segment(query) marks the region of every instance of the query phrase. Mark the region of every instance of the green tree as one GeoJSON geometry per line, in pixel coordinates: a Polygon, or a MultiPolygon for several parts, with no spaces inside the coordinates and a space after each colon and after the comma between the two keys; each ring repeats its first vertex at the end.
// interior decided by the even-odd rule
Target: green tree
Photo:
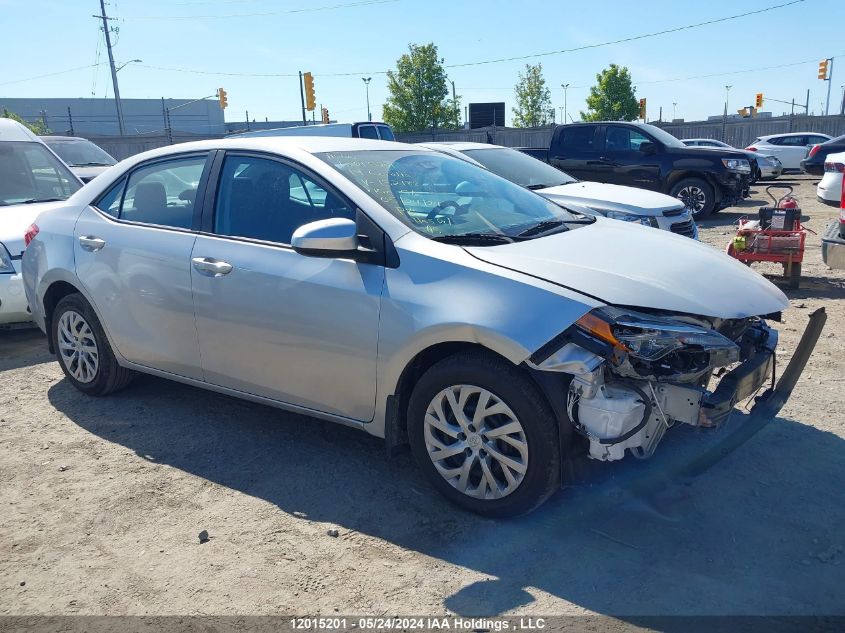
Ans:
{"type": "Polygon", "coordinates": [[[383,120],[399,132],[408,132],[442,128],[455,129],[460,127],[460,101],[449,98],[449,84],[443,64],[444,60],[438,57],[438,48],[432,43],[424,45],[409,44],[409,53],[403,54],[397,61],[396,69],[387,72],[389,96],[383,107],[383,120]]]}
{"type": "Polygon", "coordinates": [[[525,72],[519,72],[519,80],[515,87],[515,95],[517,107],[512,108],[513,116],[513,126],[521,128],[544,126],[552,121],[553,113],[550,91],[547,87],[542,72],[542,64],[526,64],[525,72]]]}
{"type": "Polygon", "coordinates": [[[41,119],[39,119],[32,123],[26,121],[21,117],[15,113],[3,108],[2,118],[7,118],[19,122],[28,128],[37,135],[45,135],[50,133],[50,130],[46,127],[41,119]]]}
{"type": "Polygon", "coordinates": [[[633,121],[638,117],[639,107],[631,81],[630,73],[627,67],[621,67],[612,63],[609,68],[596,75],[597,84],[590,89],[590,94],[586,100],[588,111],[580,113],[583,121],[633,121]]]}

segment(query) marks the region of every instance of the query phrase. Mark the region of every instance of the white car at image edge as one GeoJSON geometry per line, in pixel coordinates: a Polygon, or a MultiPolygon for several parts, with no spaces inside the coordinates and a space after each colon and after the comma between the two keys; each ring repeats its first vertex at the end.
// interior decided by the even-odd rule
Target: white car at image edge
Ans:
{"type": "Polygon", "coordinates": [[[841,153],[829,154],[825,160],[824,167],[824,174],[822,179],[817,186],[817,195],[820,201],[839,207],[841,203],[843,182],[843,173],[845,170],[845,152],[839,152],[841,153]]]}
{"type": "Polygon", "coordinates": [[[79,189],[83,185],[64,163],[34,134],[22,124],[7,118],[0,118],[0,329],[31,324],[32,316],[26,300],[21,275],[21,260],[25,245],[25,234],[41,212],[54,207],[79,189]]]}
{"type": "Polygon", "coordinates": [[[767,135],[758,137],[745,149],[777,157],[782,164],[784,170],[801,170],[801,162],[806,156],[812,146],[831,140],[831,136],[820,133],[786,133],[782,134],[767,135]]]}

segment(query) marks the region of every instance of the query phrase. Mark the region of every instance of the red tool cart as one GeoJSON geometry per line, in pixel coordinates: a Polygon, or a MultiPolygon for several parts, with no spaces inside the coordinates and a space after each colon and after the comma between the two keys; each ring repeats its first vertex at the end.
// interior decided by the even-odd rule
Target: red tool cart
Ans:
{"type": "Polygon", "coordinates": [[[737,233],[728,245],[727,254],[750,266],[754,262],[780,262],[784,268],[784,276],[790,288],[798,288],[800,284],[801,272],[807,230],[800,222],[801,212],[796,199],[792,196],[793,188],[787,185],[771,185],[766,188],[766,192],[773,201],[773,206],[760,207],[758,220],[740,219],[737,233]],[[788,190],[781,198],[776,198],[772,191],[778,189],[788,190]]]}

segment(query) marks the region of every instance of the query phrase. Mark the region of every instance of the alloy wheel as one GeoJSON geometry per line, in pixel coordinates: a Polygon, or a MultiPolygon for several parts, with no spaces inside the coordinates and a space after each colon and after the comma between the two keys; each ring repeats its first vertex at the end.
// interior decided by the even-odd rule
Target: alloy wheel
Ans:
{"type": "Polygon", "coordinates": [[[449,387],[439,392],[428,405],[424,421],[424,440],[428,455],[439,474],[453,487],[467,496],[482,499],[497,499],[507,496],[517,489],[525,477],[528,464],[528,445],[523,426],[508,405],[488,390],[475,386],[462,384],[449,387]]]}
{"type": "Polygon", "coordinates": [[[687,209],[694,213],[698,213],[704,209],[706,204],[706,194],[700,187],[693,185],[688,185],[680,190],[677,195],[677,198],[682,201],[687,209]]]}
{"type": "Polygon", "coordinates": [[[94,334],[91,327],[82,315],[72,310],[68,310],[61,314],[58,324],[58,346],[62,361],[68,371],[73,378],[81,383],[90,383],[96,377],[99,364],[99,352],[94,334]]]}

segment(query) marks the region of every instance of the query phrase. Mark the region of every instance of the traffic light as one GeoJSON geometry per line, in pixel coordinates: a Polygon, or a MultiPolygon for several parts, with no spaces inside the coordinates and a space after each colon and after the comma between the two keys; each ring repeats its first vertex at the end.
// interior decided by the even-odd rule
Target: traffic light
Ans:
{"type": "Polygon", "coordinates": [[[322,122],[327,125],[330,121],[329,112],[327,108],[323,107],[321,111],[322,118],[322,122]]]}
{"type": "Polygon", "coordinates": [[[316,102],[313,75],[309,72],[305,72],[303,76],[306,106],[307,111],[314,111],[316,108],[316,102]]]}
{"type": "Polygon", "coordinates": [[[639,98],[639,118],[645,120],[646,116],[647,101],[646,98],[639,98]]]}
{"type": "Polygon", "coordinates": [[[756,102],[755,104],[756,108],[761,108],[763,105],[764,97],[763,93],[757,93],[756,96],[756,102]]]}
{"type": "Polygon", "coordinates": [[[225,109],[228,105],[227,92],[223,88],[219,88],[217,96],[218,96],[219,104],[221,109],[225,109]]]}
{"type": "Polygon", "coordinates": [[[825,59],[819,62],[818,73],[818,79],[825,80],[829,79],[828,71],[829,59],[825,59]]]}

